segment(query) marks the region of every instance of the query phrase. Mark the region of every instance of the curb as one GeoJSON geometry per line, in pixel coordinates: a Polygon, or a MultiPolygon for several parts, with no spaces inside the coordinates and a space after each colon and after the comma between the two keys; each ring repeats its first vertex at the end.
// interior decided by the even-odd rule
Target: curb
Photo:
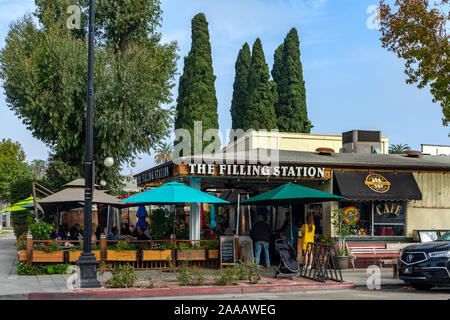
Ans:
{"type": "Polygon", "coordinates": [[[219,294],[229,294],[233,293],[238,294],[256,293],[263,292],[279,292],[302,291],[325,290],[342,290],[356,288],[353,283],[344,282],[340,284],[319,284],[297,285],[264,285],[242,286],[205,287],[173,288],[145,289],[102,289],[78,290],[71,292],[52,292],[30,293],[27,298],[31,300],[62,299],[114,299],[121,298],[144,297],[184,296],[219,294]]]}

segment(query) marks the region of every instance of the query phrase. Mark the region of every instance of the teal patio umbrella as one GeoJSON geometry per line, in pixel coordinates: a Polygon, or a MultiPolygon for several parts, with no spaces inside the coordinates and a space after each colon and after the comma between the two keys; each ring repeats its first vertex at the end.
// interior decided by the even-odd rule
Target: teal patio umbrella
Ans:
{"type": "Polygon", "coordinates": [[[321,191],[291,183],[287,183],[278,187],[253,197],[243,201],[242,204],[255,205],[270,205],[274,206],[279,205],[289,205],[291,213],[290,215],[291,235],[291,243],[293,242],[292,229],[292,204],[321,202],[338,201],[345,198],[340,196],[335,195],[321,191]]]}
{"type": "MultiPolygon", "coordinates": [[[[148,204],[168,205],[172,204],[195,203],[224,204],[229,204],[229,202],[216,197],[209,194],[188,186],[182,183],[174,182],[169,182],[161,186],[127,198],[119,201],[120,203],[127,204],[139,204],[141,205],[148,204]]],[[[174,229],[176,217],[174,214],[174,229]]]]}
{"type": "Polygon", "coordinates": [[[229,202],[216,197],[209,194],[185,185],[186,184],[175,182],[170,182],[161,186],[127,198],[119,201],[121,203],[157,204],[169,204],[192,203],[228,204],[229,202]]]}

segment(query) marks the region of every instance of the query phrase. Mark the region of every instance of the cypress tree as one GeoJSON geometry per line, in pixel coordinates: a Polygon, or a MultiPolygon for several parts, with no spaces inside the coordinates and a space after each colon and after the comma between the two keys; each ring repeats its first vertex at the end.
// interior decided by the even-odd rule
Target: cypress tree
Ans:
{"type": "Polygon", "coordinates": [[[277,122],[279,130],[283,132],[288,132],[309,133],[312,127],[311,123],[308,119],[307,112],[305,82],[303,79],[303,72],[300,57],[299,40],[297,30],[293,27],[284,40],[284,44],[276,50],[274,58],[274,66],[272,72],[273,78],[277,85],[278,98],[275,104],[275,109],[277,117],[277,122]]]}
{"type": "MultiPolygon", "coordinates": [[[[184,70],[179,82],[179,94],[177,100],[175,123],[175,129],[183,128],[189,131],[191,135],[192,153],[194,149],[194,121],[202,121],[202,134],[209,129],[218,129],[218,118],[217,107],[218,105],[214,83],[216,78],[213,72],[210,40],[208,28],[208,23],[204,14],[199,12],[192,20],[192,43],[190,52],[184,59],[184,70]]],[[[204,142],[202,149],[208,144],[211,142],[204,142]]]]}
{"type": "Polygon", "coordinates": [[[233,95],[231,107],[232,125],[232,129],[238,129],[243,128],[243,114],[245,111],[246,105],[246,101],[248,94],[248,76],[250,68],[251,62],[251,56],[250,49],[248,43],[245,43],[242,48],[239,52],[235,66],[235,81],[233,87],[233,95]]]}
{"type": "Polygon", "coordinates": [[[277,129],[276,118],[274,107],[275,99],[276,95],[271,81],[268,66],[266,62],[261,42],[259,38],[255,42],[252,49],[252,58],[251,65],[248,77],[248,88],[247,107],[243,114],[242,125],[244,130],[253,129],[257,130],[262,129],[272,130],[273,129],[277,129]]]}

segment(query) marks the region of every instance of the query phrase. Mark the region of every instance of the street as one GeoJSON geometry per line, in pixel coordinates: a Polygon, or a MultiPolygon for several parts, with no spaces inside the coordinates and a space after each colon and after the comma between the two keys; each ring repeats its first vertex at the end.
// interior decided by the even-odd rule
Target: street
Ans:
{"type": "Polygon", "coordinates": [[[350,290],[332,290],[279,293],[260,293],[256,294],[228,295],[213,295],[191,296],[164,297],[158,298],[134,298],[131,300],[450,300],[450,289],[434,289],[429,292],[418,291],[408,287],[393,287],[391,288],[383,288],[380,290],[369,290],[365,288],[358,288],[350,290]]]}

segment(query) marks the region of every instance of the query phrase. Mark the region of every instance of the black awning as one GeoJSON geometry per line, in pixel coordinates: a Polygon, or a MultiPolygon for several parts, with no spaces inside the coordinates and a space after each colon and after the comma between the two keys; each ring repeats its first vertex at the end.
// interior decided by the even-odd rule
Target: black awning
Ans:
{"type": "Polygon", "coordinates": [[[348,199],[367,200],[422,200],[422,194],[412,173],[376,172],[344,171],[340,172],[334,171],[335,182],[335,194],[338,194],[348,199]]]}

